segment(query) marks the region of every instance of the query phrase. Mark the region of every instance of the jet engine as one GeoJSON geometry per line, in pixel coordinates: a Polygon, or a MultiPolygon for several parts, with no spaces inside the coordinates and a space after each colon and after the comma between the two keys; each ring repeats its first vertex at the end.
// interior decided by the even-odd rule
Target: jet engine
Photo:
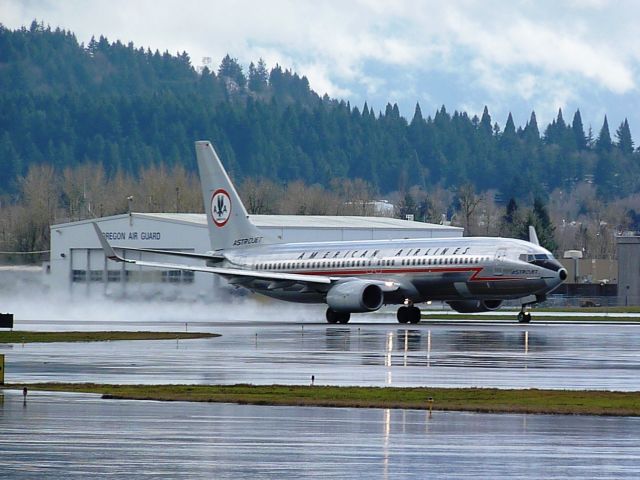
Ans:
{"type": "Polygon", "coordinates": [[[356,280],[352,280],[334,285],[327,293],[326,298],[326,302],[330,308],[336,312],[348,312],[352,313],[367,312],[378,310],[382,306],[384,297],[382,290],[380,286],[364,281],[356,280]]]}
{"type": "Polygon", "coordinates": [[[460,313],[470,313],[485,312],[495,310],[502,304],[502,300],[464,300],[460,301],[448,301],[447,303],[456,311],[460,313]]]}

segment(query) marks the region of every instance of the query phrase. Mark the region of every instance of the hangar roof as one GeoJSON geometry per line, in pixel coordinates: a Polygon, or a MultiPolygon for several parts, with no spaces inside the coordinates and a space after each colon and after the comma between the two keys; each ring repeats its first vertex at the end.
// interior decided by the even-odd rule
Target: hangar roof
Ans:
{"type": "MultiPolygon", "coordinates": [[[[384,217],[305,215],[248,215],[252,222],[259,227],[321,228],[376,228],[399,229],[447,229],[462,230],[462,228],[384,217]]],[[[147,213],[137,215],[153,217],[161,219],[194,223],[206,225],[206,214],[147,213]]]]}
{"type": "MultiPolygon", "coordinates": [[[[249,215],[251,221],[258,227],[275,228],[279,227],[300,228],[311,228],[315,229],[322,228],[344,228],[349,229],[378,228],[404,230],[415,229],[436,230],[461,231],[463,228],[385,217],[343,216],[297,215],[249,215]]],[[[206,226],[206,214],[194,213],[135,213],[131,214],[137,218],[148,218],[171,222],[186,223],[202,226],[206,226]]],[[[90,219],[55,225],[51,227],[62,227],[92,222],[99,219],[90,219]]],[[[129,214],[121,214],[110,217],[103,217],[108,219],[126,218],[129,214]]]]}

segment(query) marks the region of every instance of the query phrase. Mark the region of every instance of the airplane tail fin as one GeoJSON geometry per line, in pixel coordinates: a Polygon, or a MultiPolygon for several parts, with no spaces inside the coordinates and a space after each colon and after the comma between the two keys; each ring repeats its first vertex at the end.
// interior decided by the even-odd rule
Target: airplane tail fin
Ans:
{"type": "Polygon", "coordinates": [[[228,175],[215,151],[211,142],[207,141],[196,141],[195,146],[199,172],[212,250],[247,247],[268,243],[258,228],[250,222],[247,212],[228,175]]]}

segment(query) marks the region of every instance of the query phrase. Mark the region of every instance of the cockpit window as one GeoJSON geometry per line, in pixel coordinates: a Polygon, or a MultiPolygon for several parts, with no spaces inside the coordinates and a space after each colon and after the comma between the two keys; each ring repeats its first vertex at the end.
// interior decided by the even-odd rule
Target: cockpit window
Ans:
{"type": "Polygon", "coordinates": [[[558,271],[562,266],[558,261],[553,258],[553,256],[546,254],[521,254],[519,257],[520,260],[525,262],[545,268],[555,271],[558,271]]]}
{"type": "Polygon", "coordinates": [[[531,263],[537,260],[546,260],[552,258],[550,255],[546,254],[521,254],[519,257],[520,260],[526,262],[531,263]]]}

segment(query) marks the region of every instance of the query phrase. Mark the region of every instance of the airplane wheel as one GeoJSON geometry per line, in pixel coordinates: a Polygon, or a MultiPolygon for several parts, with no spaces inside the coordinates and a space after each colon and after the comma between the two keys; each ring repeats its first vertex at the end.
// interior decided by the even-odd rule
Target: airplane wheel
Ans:
{"type": "Polygon", "coordinates": [[[326,321],[330,324],[334,324],[338,323],[339,319],[339,313],[334,311],[330,308],[328,308],[326,312],[326,321]]]}
{"type": "Polygon", "coordinates": [[[419,308],[414,306],[413,307],[409,307],[409,313],[408,318],[410,323],[415,324],[419,323],[421,319],[421,312],[419,308]]]}
{"type": "Polygon", "coordinates": [[[346,312],[344,313],[339,313],[338,316],[338,322],[342,324],[346,324],[349,322],[350,318],[350,313],[346,312]]]}
{"type": "Polygon", "coordinates": [[[529,323],[531,320],[531,314],[528,312],[519,312],[517,317],[519,323],[529,323]]]}
{"type": "Polygon", "coordinates": [[[398,322],[404,324],[408,322],[410,314],[409,313],[409,308],[405,306],[401,306],[397,311],[397,318],[398,322]]]}

